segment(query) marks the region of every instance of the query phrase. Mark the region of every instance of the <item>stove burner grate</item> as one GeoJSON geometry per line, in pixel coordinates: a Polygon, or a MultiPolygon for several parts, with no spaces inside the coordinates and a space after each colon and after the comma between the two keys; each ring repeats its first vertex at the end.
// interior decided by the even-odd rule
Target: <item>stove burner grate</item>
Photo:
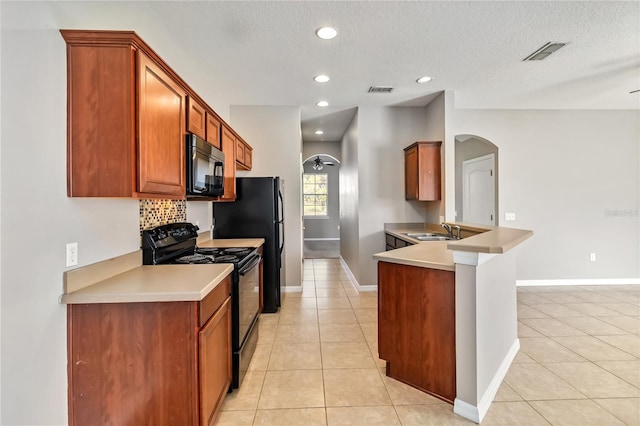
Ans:
{"type": "Polygon", "coordinates": [[[239,260],[238,256],[232,255],[223,255],[219,256],[217,256],[215,257],[215,261],[216,263],[220,263],[235,262],[239,260]]]}
{"type": "Polygon", "coordinates": [[[220,253],[220,249],[219,248],[203,247],[205,248],[199,247],[197,249],[196,247],[196,252],[200,254],[207,255],[215,255],[220,253]]]}
{"type": "Polygon", "coordinates": [[[235,253],[239,253],[241,254],[246,252],[247,253],[251,251],[251,249],[245,248],[225,248],[224,251],[226,253],[230,253],[228,254],[235,253]]]}
{"type": "Polygon", "coordinates": [[[208,263],[212,263],[212,257],[201,254],[195,254],[193,255],[189,255],[181,257],[175,260],[176,263],[187,264],[208,263]]]}

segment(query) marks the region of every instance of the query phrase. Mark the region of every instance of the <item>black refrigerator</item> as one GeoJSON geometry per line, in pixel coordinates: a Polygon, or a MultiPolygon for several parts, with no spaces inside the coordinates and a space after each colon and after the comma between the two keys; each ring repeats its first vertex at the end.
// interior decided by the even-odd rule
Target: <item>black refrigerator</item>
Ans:
{"type": "Polygon", "coordinates": [[[213,203],[213,210],[214,238],[264,238],[263,255],[264,260],[263,277],[263,296],[264,306],[263,313],[276,313],[281,303],[281,289],[284,279],[284,223],[283,180],[278,177],[237,177],[236,182],[236,201],[228,203],[213,203]]]}

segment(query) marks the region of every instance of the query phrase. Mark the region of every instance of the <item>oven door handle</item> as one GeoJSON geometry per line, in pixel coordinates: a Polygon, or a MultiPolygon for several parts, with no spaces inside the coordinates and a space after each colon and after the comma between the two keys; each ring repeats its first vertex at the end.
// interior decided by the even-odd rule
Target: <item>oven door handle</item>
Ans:
{"type": "Polygon", "coordinates": [[[255,254],[257,255],[254,255],[254,259],[252,260],[238,271],[239,275],[243,276],[257,265],[259,264],[262,258],[259,254],[255,254]]]}

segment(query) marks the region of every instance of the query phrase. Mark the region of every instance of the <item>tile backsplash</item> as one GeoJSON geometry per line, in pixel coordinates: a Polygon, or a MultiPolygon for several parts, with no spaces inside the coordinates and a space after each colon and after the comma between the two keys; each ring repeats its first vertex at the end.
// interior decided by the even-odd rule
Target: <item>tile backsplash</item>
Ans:
{"type": "Polygon", "coordinates": [[[162,225],[166,224],[186,221],[186,200],[180,200],[146,199],[139,200],[140,227],[140,231],[162,225]]]}

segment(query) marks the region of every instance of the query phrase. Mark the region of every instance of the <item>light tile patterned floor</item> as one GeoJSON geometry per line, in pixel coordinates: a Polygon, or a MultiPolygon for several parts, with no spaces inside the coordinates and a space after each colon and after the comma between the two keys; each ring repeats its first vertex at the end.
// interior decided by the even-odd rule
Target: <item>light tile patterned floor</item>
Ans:
{"type": "MultiPolygon", "coordinates": [[[[262,315],[259,344],[242,387],[228,395],[216,424],[222,425],[470,425],[475,424],[454,414],[450,405],[385,376],[384,362],[377,357],[377,293],[359,293],[353,288],[338,259],[306,259],[302,293],[286,293],[280,313],[262,315]]],[[[561,286],[518,288],[519,333],[521,348],[482,425],[640,425],[640,286],[561,286]]]]}

